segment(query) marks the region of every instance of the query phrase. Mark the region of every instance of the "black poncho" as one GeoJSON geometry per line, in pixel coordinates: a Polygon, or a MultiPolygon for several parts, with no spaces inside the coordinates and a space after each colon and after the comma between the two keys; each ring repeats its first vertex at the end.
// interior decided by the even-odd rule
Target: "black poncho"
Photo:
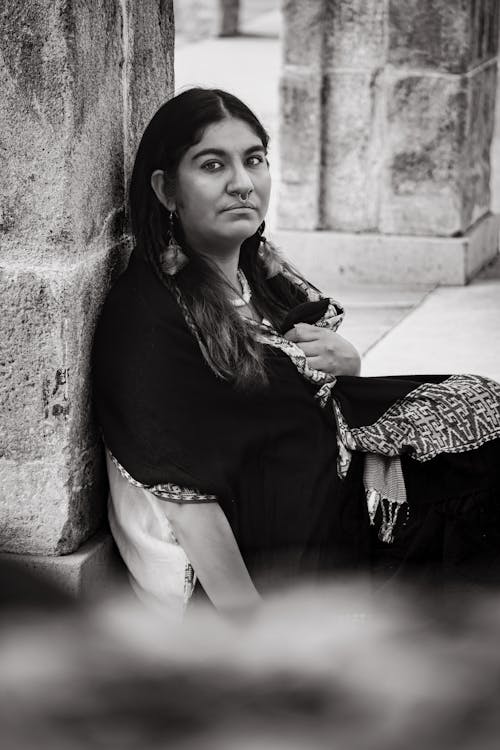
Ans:
{"type": "MultiPolygon", "coordinates": [[[[434,578],[443,574],[474,579],[498,576],[500,556],[500,446],[500,385],[474,376],[444,376],[368,378],[330,376],[309,369],[299,349],[274,331],[256,325],[256,333],[264,343],[269,386],[247,393],[215,375],[202,356],[197,336],[180,301],[162,284],[136,250],[127,269],[108,295],[96,332],[93,361],[95,404],[105,443],[117,462],[134,480],[169,500],[201,502],[218,501],[229,519],[244,558],[252,573],[276,570],[292,575],[342,569],[375,569],[389,576],[416,569],[434,578]]],[[[342,318],[342,309],[336,302],[319,300],[319,295],[289,274],[280,275],[269,284],[297,284],[308,292],[312,305],[299,308],[298,318],[336,329],[342,318]]]]}

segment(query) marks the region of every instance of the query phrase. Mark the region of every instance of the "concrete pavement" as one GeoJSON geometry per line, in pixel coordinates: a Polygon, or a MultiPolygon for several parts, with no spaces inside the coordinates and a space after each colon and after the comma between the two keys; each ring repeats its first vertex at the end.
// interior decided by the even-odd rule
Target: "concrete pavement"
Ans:
{"type": "MultiPolygon", "coordinates": [[[[500,264],[498,260],[466,287],[430,287],[413,280],[407,285],[341,285],[334,289],[324,290],[342,302],[346,309],[346,319],[342,333],[354,343],[363,355],[362,374],[367,375],[419,373],[471,372],[488,376],[500,381],[500,264]]],[[[242,36],[232,39],[209,39],[193,44],[186,44],[175,51],[176,92],[193,85],[224,88],[242,98],[258,115],[271,136],[270,150],[271,173],[275,186],[279,182],[277,142],[279,133],[279,97],[278,92],[281,57],[279,10],[259,16],[245,25],[242,36]]],[[[268,223],[272,231],[275,220],[276,190],[269,209],[268,223]]],[[[497,137],[493,152],[500,153],[500,137],[497,137]]]]}

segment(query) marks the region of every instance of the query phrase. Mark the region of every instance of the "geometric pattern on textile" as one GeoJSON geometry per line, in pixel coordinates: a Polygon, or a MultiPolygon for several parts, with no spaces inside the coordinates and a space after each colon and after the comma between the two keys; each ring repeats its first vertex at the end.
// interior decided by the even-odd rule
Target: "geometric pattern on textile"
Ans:
{"type": "Polygon", "coordinates": [[[430,383],[422,384],[392,405],[377,421],[370,425],[349,429],[344,438],[348,449],[393,456],[409,452],[413,458],[423,463],[442,453],[456,453],[476,449],[488,441],[500,436],[500,383],[477,375],[453,375],[438,384],[430,383]]]}
{"type": "Polygon", "coordinates": [[[131,476],[118,461],[111,452],[107,449],[111,459],[122,476],[131,484],[137,487],[144,489],[161,498],[161,499],[173,501],[179,504],[217,501],[217,496],[206,493],[202,493],[195,489],[183,487],[172,483],[159,484],[155,485],[147,485],[138,481],[131,476]]]}

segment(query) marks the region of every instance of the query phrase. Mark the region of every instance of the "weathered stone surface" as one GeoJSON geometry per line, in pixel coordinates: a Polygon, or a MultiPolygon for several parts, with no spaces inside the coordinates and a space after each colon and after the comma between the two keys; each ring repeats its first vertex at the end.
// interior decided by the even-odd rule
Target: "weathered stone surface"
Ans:
{"type": "Polygon", "coordinates": [[[494,0],[418,0],[389,0],[388,24],[389,28],[389,40],[388,61],[393,64],[413,68],[426,68],[453,73],[463,73],[481,62],[496,56],[498,47],[498,3],[494,0]]]}
{"type": "Polygon", "coordinates": [[[105,514],[104,498],[106,487],[104,463],[101,459],[102,447],[98,443],[83,453],[73,448],[67,455],[61,450],[52,459],[29,462],[0,461],[0,549],[7,552],[60,555],[72,552],[102,525],[105,514]]]}
{"type": "Polygon", "coordinates": [[[211,0],[208,2],[199,2],[199,0],[174,0],[173,6],[175,13],[175,32],[177,37],[179,28],[181,32],[180,37],[181,41],[187,41],[190,43],[203,40],[217,34],[218,28],[217,6],[218,0],[211,0]]]}
{"type": "Polygon", "coordinates": [[[219,36],[233,36],[239,34],[240,0],[218,0],[219,12],[219,36]]]}
{"type": "Polygon", "coordinates": [[[302,229],[317,229],[320,224],[321,135],[321,79],[316,75],[293,70],[284,73],[280,86],[281,105],[280,150],[281,180],[280,191],[280,201],[278,205],[278,225],[289,228],[302,229]]]}
{"type": "Polygon", "coordinates": [[[77,264],[61,263],[55,268],[22,269],[17,265],[3,267],[0,277],[0,296],[4,313],[0,327],[0,410],[2,414],[2,430],[0,448],[0,548],[9,551],[52,554],[64,554],[72,551],[100,526],[103,517],[105,484],[98,430],[92,419],[90,372],[90,352],[96,317],[119,255],[119,248],[115,249],[116,260],[106,247],[101,254],[77,264]]]}
{"type": "Polygon", "coordinates": [[[377,68],[383,66],[386,60],[386,19],[385,4],[379,0],[338,0],[327,4],[326,14],[324,22],[325,34],[325,46],[324,51],[325,69],[335,71],[339,68],[377,68]]]}
{"type": "Polygon", "coordinates": [[[389,0],[388,22],[389,26],[389,42],[388,61],[393,64],[416,68],[429,68],[452,72],[462,72],[468,69],[470,58],[470,27],[471,3],[460,0],[420,0],[416,3],[411,0],[389,0]]]}
{"type": "Polygon", "coordinates": [[[345,70],[328,75],[325,91],[323,117],[328,124],[324,131],[322,174],[322,224],[324,228],[348,231],[373,231],[378,227],[381,177],[384,155],[385,117],[384,76],[367,70],[349,72],[345,70]]]}
{"type": "Polygon", "coordinates": [[[315,0],[315,2],[305,2],[301,0],[282,0],[282,11],[284,19],[283,53],[285,66],[298,66],[318,70],[322,69],[324,52],[323,43],[328,0],[315,0]]]}
{"type": "Polygon", "coordinates": [[[490,183],[492,158],[491,151],[495,120],[495,105],[498,73],[496,60],[490,65],[483,67],[466,78],[466,85],[468,108],[466,143],[463,156],[462,187],[462,212],[464,225],[468,227],[489,210],[491,200],[490,183]]]}
{"type": "Polygon", "coordinates": [[[380,230],[389,233],[451,235],[465,232],[468,227],[489,210],[490,195],[489,190],[490,164],[489,157],[494,119],[496,75],[494,62],[489,66],[478,70],[466,77],[406,75],[394,73],[387,79],[388,116],[385,140],[387,170],[381,194],[380,230]]]}
{"type": "Polygon", "coordinates": [[[111,252],[105,247],[100,254],[75,264],[62,261],[58,266],[31,268],[5,264],[0,270],[0,293],[3,314],[0,326],[1,377],[0,392],[0,407],[4,429],[0,438],[0,456],[6,460],[33,461],[51,457],[65,446],[77,445],[80,450],[97,441],[96,431],[89,432],[89,412],[91,400],[89,376],[89,357],[95,321],[110,280],[114,260],[111,252]]]}
{"type": "Polygon", "coordinates": [[[500,214],[500,76],[497,69],[497,86],[495,102],[494,130],[490,154],[490,158],[492,173],[490,185],[491,193],[491,210],[496,213],[500,214]]]}
{"type": "Polygon", "coordinates": [[[123,200],[122,148],[121,39],[122,23],[118,4],[96,0],[67,2],[43,0],[35,4],[13,0],[0,9],[0,27],[2,31],[0,58],[0,129],[3,145],[0,175],[1,233],[8,232],[10,259],[17,251],[23,256],[29,248],[36,248],[37,254],[50,255],[63,244],[69,254],[98,234],[110,214],[123,200]]]}
{"type": "Polygon", "coordinates": [[[173,94],[174,86],[174,17],[172,0],[121,0],[124,14],[124,27],[125,35],[124,54],[123,91],[125,106],[123,129],[123,142],[125,169],[127,182],[130,175],[136,150],[145,127],[159,106],[173,94]]]}
{"type": "Polygon", "coordinates": [[[146,0],[142,3],[105,0],[40,0],[36,3],[13,1],[0,11],[2,30],[0,53],[0,83],[4,91],[0,106],[3,164],[0,173],[0,200],[2,207],[0,226],[0,407],[2,415],[0,457],[0,548],[12,552],[61,555],[74,551],[102,522],[106,500],[102,452],[97,429],[92,419],[89,362],[94,324],[114,272],[123,260],[125,186],[139,135],[155,109],[173,90],[173,37],[171,0],[146,0]]]}
{"type": "Polygon", "coordinates": [[[477,0],[471,3],[471,65],[479,64],[481,62],[495,57],[498,53],[499,46],[500,6],[497,0],[477,0]]]}
{"type": "Polygon", "coordinates": [[[463,157],[466,141],[468,101],[465,79],[459,77],[394,74],[387,78],[387,107],[386,152],[387,170],[382,191],[380,230],[389,233],[451,235],[465,230],[466,226],[461,208],[463,157]]]}
{"type": "Polygon", "coordinates": [[[285,61],[282,88],[282,185],[278,215],[280,228],[316,228],[346,231],[377,231],[393,234],[451,236],[463,233],[489,210],[490,149],[494,119],[495,83],[499,4],[490,0],[386,0],[334,0],[322,3],[285,2],[285,61]],[[306,73],[314,70],[314,86],[306,92],[306,73]],[[318,192],[316,173],[320,159],[318,192]]]}
{"type": "Polygon", "coordinates": [[[322,106],[322,88],[323,44],[326,0],[320,0],[314,3],[304,3],[299,0],[284,0],[282,7],[285,22],[283,46],[284,54],[284,69],[280,84],[281,116],[279,141],[281,182],[277,216],[278,226],[299,229],[317,229],[320,225],[322,106]]]}

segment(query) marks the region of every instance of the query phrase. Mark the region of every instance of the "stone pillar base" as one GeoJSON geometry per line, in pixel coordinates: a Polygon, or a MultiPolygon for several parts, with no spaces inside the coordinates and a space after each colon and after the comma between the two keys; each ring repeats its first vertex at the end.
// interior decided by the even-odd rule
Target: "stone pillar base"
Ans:
{"type": "Polygon", "coordinates": [[[486,265],[497,256],[499,245],[500,216],[489,214],[477,222],[464,236],[449,238],[425,236],[384,235],[373,233],[349,233],[330,231],[311,231],[279,230],[273,231],[272,238],[291,262],[313,283],[329,292],[341,283],[418,284],[465,285],[486,265]]]}
{"type": "Polygon", "coordinates": [[[86,542],[76,551],[70,554],[61,556],[0,553],[0,561],[12,559],[54,584],[64,592],[76,598],[94,599],[102,597],[114,591],[126,582],[126,570],[109,532],[101,531],[86,542]]]}

